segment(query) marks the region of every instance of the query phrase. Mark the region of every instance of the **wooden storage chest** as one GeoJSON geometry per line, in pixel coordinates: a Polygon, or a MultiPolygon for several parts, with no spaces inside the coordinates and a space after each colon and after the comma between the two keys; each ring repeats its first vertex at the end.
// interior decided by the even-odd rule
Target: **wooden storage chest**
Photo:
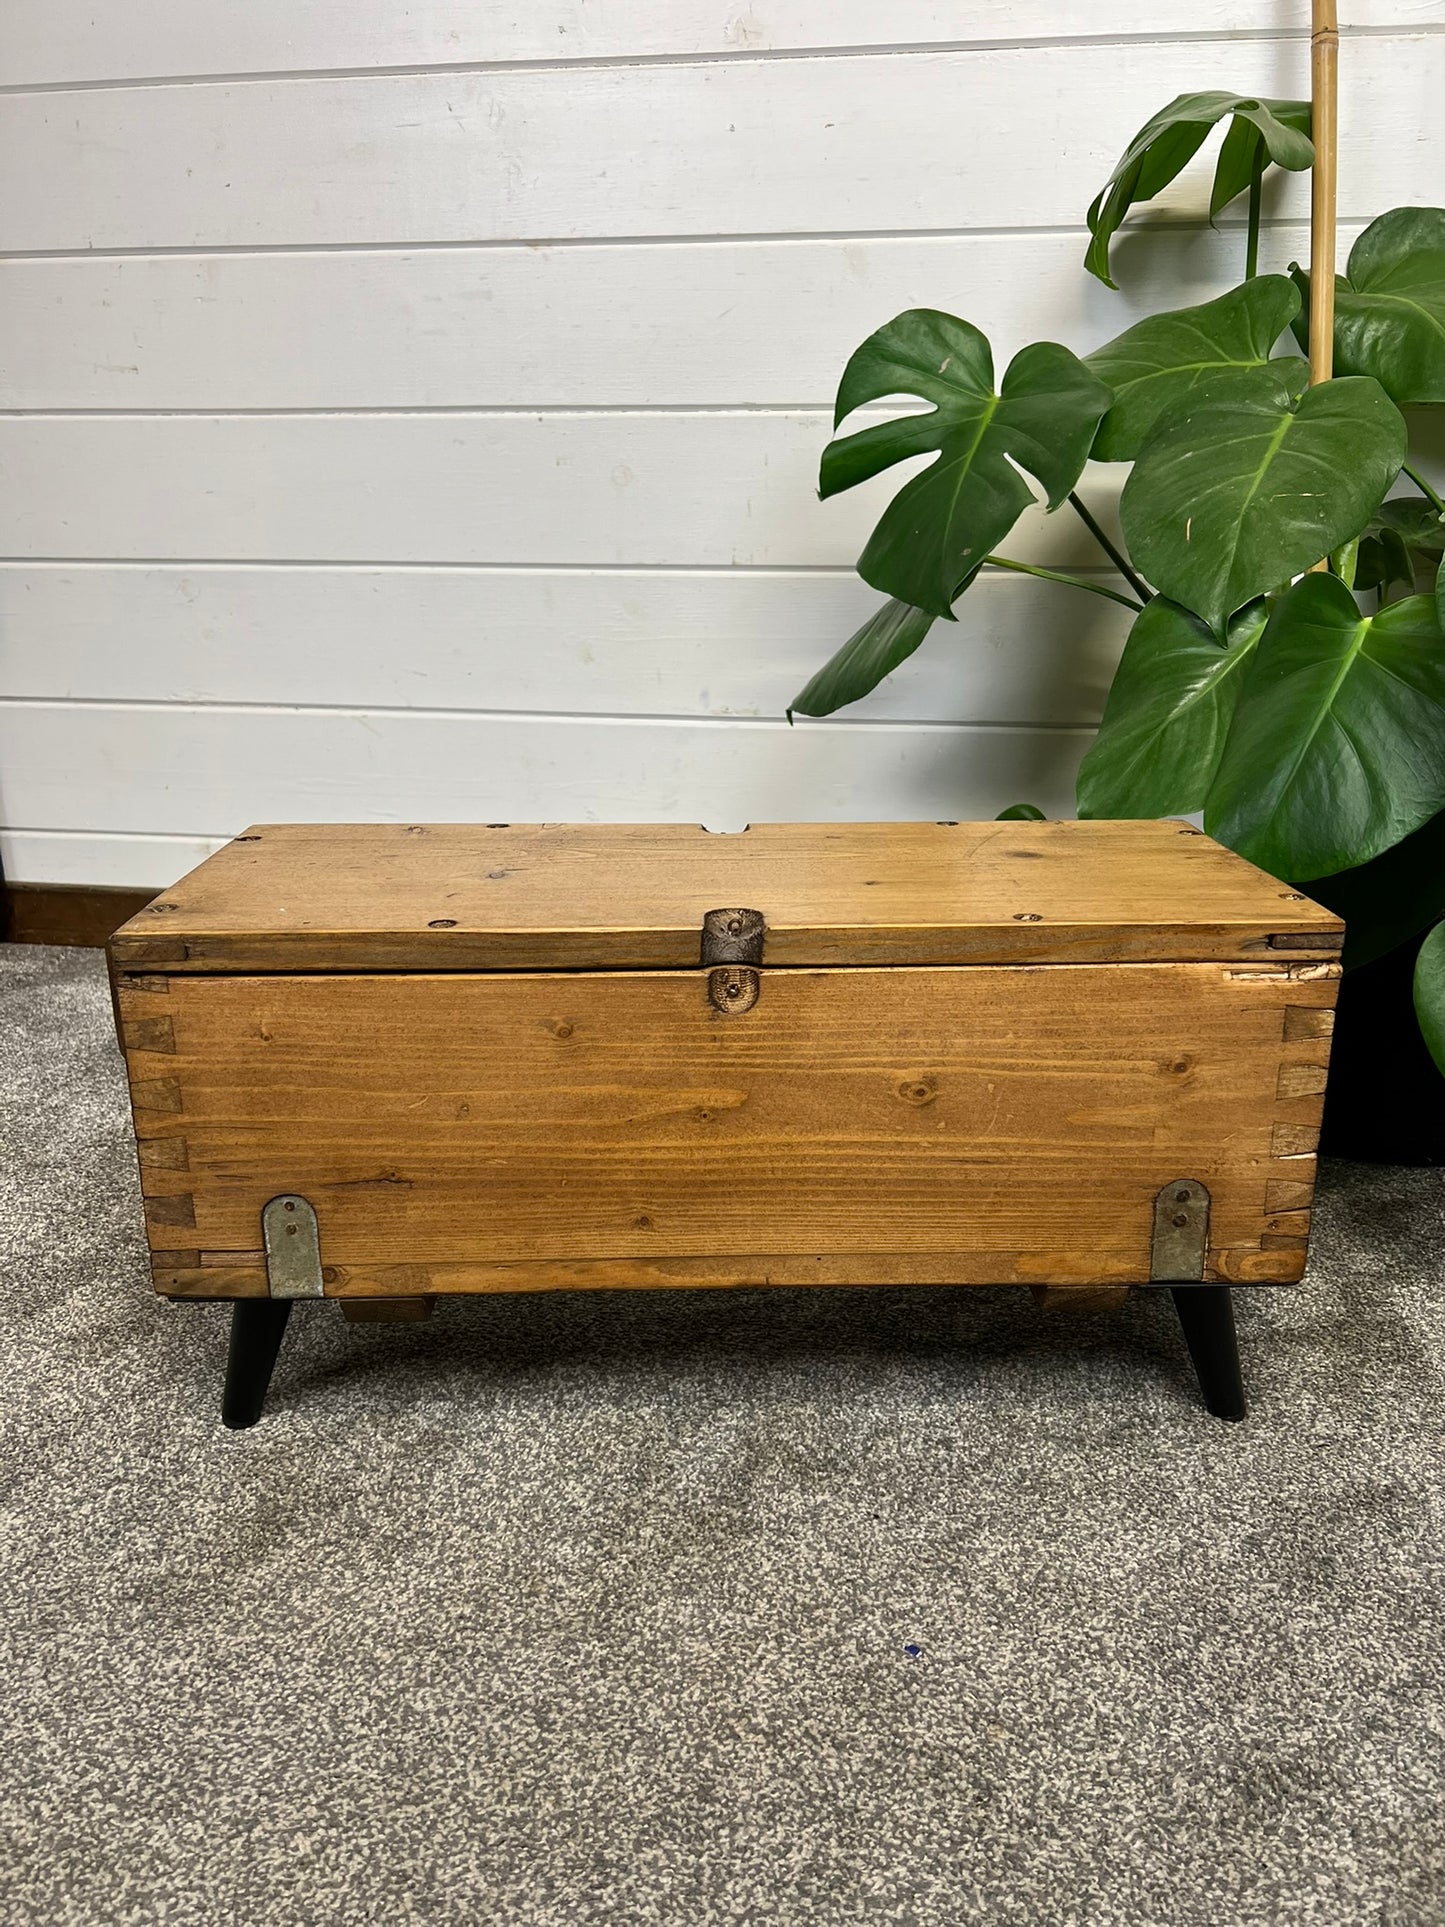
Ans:
{"type": "Polygon", "coordinates": [[[1213,1409],[1240,1415],[1228,1287],[1293,1281],[1302,1275],[1342,931],[1338,919],[1183,824],[1168,822],[770,825],[727,836],[688,826],[264,826],[248,830],[123,927],[109,946],[118,1025],[126,1056],[156,1289],[174,1299],[236,1301],[227,1422],[254,1420],[293,1298],[334,1297],[354,1316],[419,1315],[439,1293],[607,1287],[1002,1283],[1092,1289],[1171,1284],[1213,1409]]]}

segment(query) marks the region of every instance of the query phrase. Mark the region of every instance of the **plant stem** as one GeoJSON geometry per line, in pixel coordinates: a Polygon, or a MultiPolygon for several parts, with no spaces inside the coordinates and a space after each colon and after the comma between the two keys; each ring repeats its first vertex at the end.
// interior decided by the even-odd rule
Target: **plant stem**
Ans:
{"type": "Polygon", "coordinates": [[[1422,475],[1407,463],[1402,463],[1402,470],[1430,502],[1438,514],[1445,516],[1445,501],[1422,475]]]}
{"type": "Polygon", "coordinates": [[[1071,491],[1068,499],[1088,529],[1138,596],[1144,601],[1151,599],[1151,592],[1110,539],[1077,493],[1071,491]]]}
{"type": "Polygon", "coordinates": [[[1263,175],[1266,157],[1261,139],[1258,157],[1251,175],[1249,191],[1245,275],[1246,280],[1256,278],[1258,274],[1258,264],[1263,175]]]}
{"type": "Polygon", "coordinates": [[[1109,599],[1136,611],[1142,610],[1143,604],[1115,590],[1094,582],[1014,560],[995,554],[985,557],[985,565],[1001,569],[1025,574],[1075,587],[1109,599]]]}

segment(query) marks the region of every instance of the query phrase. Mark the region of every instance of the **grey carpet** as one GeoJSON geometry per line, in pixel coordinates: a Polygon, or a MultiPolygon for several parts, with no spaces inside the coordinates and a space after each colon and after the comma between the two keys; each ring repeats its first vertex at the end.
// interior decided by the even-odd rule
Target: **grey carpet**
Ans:
{"type": "Polygon", "coordinates": [[[745,1923],[1024,1927],[1424,1927],[1445,1921],[1445,1565],[1441,1545],[1445,1268],[1440,1173],[1329,1170],[1309,1286],[1239,1295],[1253,1419],[1229,1428],[1201,1412],[1166,1302],[1150,1298],[1115,1316],[1040,1317],[1023,1291],[582,1295],[446,1303],[430,1326],[347,1330],[333,1306],[298,1308],[263,1426],[234,1436],[218,1425],[225,1314],[149,1296],[122,1088],[99,959],[86,952],[0,949],[3,1140],[3,1677],[0,1681],[0,1920],[20,1924],[499,1923],[745,1923]]]}

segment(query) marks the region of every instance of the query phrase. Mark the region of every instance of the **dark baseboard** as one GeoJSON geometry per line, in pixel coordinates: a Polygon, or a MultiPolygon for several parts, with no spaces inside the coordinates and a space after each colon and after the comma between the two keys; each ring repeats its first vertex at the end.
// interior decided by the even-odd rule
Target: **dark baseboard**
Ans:
{"type": "Polygon", "coordinates": [[[153,900],[158,891],[102,887],[10,883],[3,887],[8,901],[8,917],[1,920],[7,942],[60,945],[101,948],[117,928],[153,900]]]}

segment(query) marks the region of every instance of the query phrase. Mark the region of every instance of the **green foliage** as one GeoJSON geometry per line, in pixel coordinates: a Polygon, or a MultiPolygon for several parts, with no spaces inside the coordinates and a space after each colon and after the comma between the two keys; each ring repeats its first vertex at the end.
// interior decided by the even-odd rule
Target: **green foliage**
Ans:
{"type": "Polygon", "coordinates": [[[1033,804],[1022,803],[1010,806],[999,812],[995,820],[1002,821],[1024,820],[1029,821],[1040,821],[1047,820],[1043,811],[1033,804]]]}
{"type": "Polygon", "coordinates": [[[813,717],[826,716],[870,693],[895,667],[916,651],[931,629],[935,617],[893,597],[875,612],[813,677],[794,699],[787,714],[790,721],[795,713],[813,717]]]}
{"type": "Polygon", "coordinates": [[[1250,664],[1205,808],[1205,828],[1262,868],[1285,879],[1324,876],[1371,860],[1445,807],[1445,639],[1433,599],[1422,594],[1392,603],[1373,616],[1362,615],[1353,594],[1333,575],[1317,572],[1301,579],[1276,604],[1250,664]]]}
{"type": "Polygon", "coordinates": [[[1111,389],[1114,400],[1100,427],[1092,452],[1094,460],[1132,462],[1163,413],[1190,398],[1205,385],[1218,398],[1230,393],[1228,377],[1249,374],[1269,363],[1273,374],[1293,392],[1302,391],[1308,378],[1307,364],[1293,359],[1270,363],[1271,350],[1299,313],[1299,294],[1285,276],[1260,276],[1208,303],[1147,318],[1084,358],[1087,366],[1111,389]]]}
{"type": "MultiPolygon", "coordinates": [[[[1140,130],[1089,212],[1088,268],[1110,285],[1109,244],[1129,211],[1171,184],[1217,125],[1226,123],[1210,198],[1211,216],[1247,191],[1246,281],[1213,300],[1143,319],[1081,360],[1056,342],[1022,347],[995,392],[993,353],[976,326],[933,309],[906,312],[869,338],[846,365],[834,427],[861,406],[910,397],[927,407],[835,438],[823,454],[821,492],[828,497],[911,457],[931,457],[885,509],[859,561],[860,575],[890,598],[810,681],[792,708],[822,716],[866,695],[916,650],[986,568],[1015,569],[1128,605],[1134,615],[1095,741],[1079,768],[1080,816],[1147,816],[1203,811],[1207,829],[1266,870],[1303,886],[1347,918],[1347,968],[1381,954],[1445,917],[1445,501],[1407,459],[1405,405],[1445,401],[1445,208],[1395,208],[1362,233],[1338,282],[1333,379],[1307,388],[1308,367],[1281,343],[1307,344],[1307,275],[1257,274],[1262,177],[1271,165],[1299,171],[1312,165],[1309,104],[1214,92],[1179,96],[1140,130]],[[997,553],[1036,498],[1026,475],[1040,483],[1049,513],[1070,501],[1099,552],[1095,570],[1075,575],[997,553]],[[1132,465],[1120,498],[1121,539],[1074,492],[1089,458],[1132,465]],[[1415,492],[1385,499],[1402,472],[1415,492]]],[[[1445,936],[1435,931],[1422,958],[1417,1001],[1437,1055],[1445,1048],[1445,936]]],[[[1037,817],[1032,805],[1013,805],[1002,820],[1037,817]]]]}
{"type": "Polygon", "coordinates": [[[1378,527],[1396,532],[1408,548],[1421,558],[1438,557],[1445,553],[1445,518],[1431,503],[1415,497],[1388,500],[1384,503],[1368,529],[1378,527]]]}
{"type": "Polygon", "coordinates": [[[1442,810],[1420,828],[1367,863],[1326,877],[1303,880],[1298,886],[1306,896],[1321,903],[1345,920],[1347,930],[1342,962],[1347,971],[1374,960],[1409,940],[1445,915],[1445,814],[1442,810]]]}
{"type": "Polygon", "coordinates": [[[1152,199],[1175,179],[1218,123],[1229,116],[1232,123],[1221,149],[1210,200],[1211,218],[1255,181],[1270,162],[1294,172],[1313,165],[1309,102],[1264,99],[1215,91],[1178,96],[1137,132],[1087,216],[1091,240],[1084,262],[1089,271],[1110,287],[1117,286],[1110,273],[1109,244],[1132,205],[1152,199]]]}
{"type": "Polygon", "coordinates": [[[1199,615],[1219,634],[1234,609],[1306,568],[1360,531],[1397,475],[1406,451],[1406,429],[1398,411],[1375,381],[1359,378],[1323,383],[1295,402],[1269,365],[1247,377],[1234,377],[1217,400],[1209,389],[1166,415],[1142,450],[1122,493],[1121,518],[1132,557],[1160,590],[1199,615]]]}
{"type": "Polygon", "coordinates": [[[1050,510],[1064,501],[1082,470],[1111,393],[1069,349],[1052,343],[1032,344],[1014,357],[996,394],[990,344],[973,325],[932,309],[904,312],[868,339],[850,359],[839,387],[834,426],[868,401],[911,394],[933,403],[931,411],[882,422],[830,443],[823,455],[819,491],[826,499],[909,457],[936,451],[938,460],[905,484],[880,521],[857,566],[871,586],[938,617],[950,618],[959,591],[1035,499],[1016,463],[1044,485],[1050,510]]]}
{"type": "Polygon", "coordinates": [[[1244,670],[1263,632],[1268,611],[1260,600],[1239,611],[1231,622],[1225,648],[1198,616],[1160,595],[1136,618],[1112,685],[1098,735],[1083,760],[1078,779],[1078,809],[1081,817],[1154,817],[1203,809],[1235,710],[1244,670]]]}
{"type": "Polygon", "coordinates": [[[1437,1065],[1445,1074],[1445,923],[1434,928],[1426,939],[1418,956],[1414,981],[1414,1001],[1422,1032],[1437,1065]]]}
{"type": "MultiPolygon", "coordinates": [[[[1372,375],[1399,404],[1445,402],[1445,209],[1400,207],[1376,219],[1354,243],[1345,276],[1337,277],[1334,346],[1335,373],[1372,375]]],[[[1307,307],[1309,276],[1297,266],[1290,268],[1307,301],[1295,328],[1302,346],[1308,348],[1307,307]]]]}
{"type": "Polygon", "coordinates": [[[1445,521],[1429,502],[1417,497],[1386,501],[1358,537],[1355,573],[1344,578],[1357,590],[1375,590],[1384,601],[1395,588],[1402,588],[1407,594],[1415,588],[1417,575],[1426,567],[1436,567],[1445,551],[1445,521]]]}

